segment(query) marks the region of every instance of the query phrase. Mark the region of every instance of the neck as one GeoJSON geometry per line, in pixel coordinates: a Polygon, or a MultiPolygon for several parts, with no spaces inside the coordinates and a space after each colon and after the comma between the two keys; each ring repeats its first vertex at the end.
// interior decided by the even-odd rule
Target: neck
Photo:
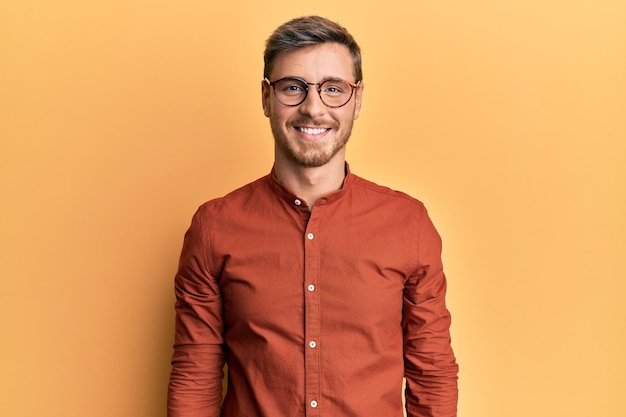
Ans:
{"type": "Polygon", "coordinates": [[[275,175],[279,182],[280,182],[300,198],[305,200],[309,208],[313,208],[318,199],[341,189],[345,176],[345,162],[344,158],[334,158],[323,166],[317,167],[304,167],[282,160],[275,160],[275,175]]]}

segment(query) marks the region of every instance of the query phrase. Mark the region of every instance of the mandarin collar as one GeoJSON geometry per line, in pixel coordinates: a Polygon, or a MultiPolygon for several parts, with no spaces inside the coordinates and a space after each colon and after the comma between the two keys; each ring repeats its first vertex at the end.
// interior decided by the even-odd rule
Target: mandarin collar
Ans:
{"type": "MultiPolygon", "coordinates": [[[[290,205],[294,203],[294,201],[299,200],[300,202],[300,197],[295,194],[281,183],[278,180],[275,175],[275,166],[273,166],[267,178],[270,187],[275,194],[290,205]]],[[[345,161],[345,175],[342,188],[319,199],[326,201],[324,202],[329,203],[338,199],[345,195],[345,190],[349,189],[352,185],[354,176],[350,170],[349,164],[345,161]]]]}

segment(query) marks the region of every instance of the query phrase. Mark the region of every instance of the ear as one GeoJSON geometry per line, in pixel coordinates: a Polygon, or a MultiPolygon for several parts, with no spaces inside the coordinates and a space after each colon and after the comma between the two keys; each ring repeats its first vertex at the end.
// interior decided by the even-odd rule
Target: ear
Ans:
{"type": "Polygon", "coordinates": [[[354,115],[353,119],[356,120],[359,116],[361,108],[364,85],[363,81],[361,81],[355,91],[355,104],[354,115]]]}
{"type": "Polygon", "coordinates": [[[261,80],[262,94],[262,103],[263,111],[265,116],[268,117],[270,116],[270,109],[271,91],[271,87],[264,79],[262,82],[261,80]]]}

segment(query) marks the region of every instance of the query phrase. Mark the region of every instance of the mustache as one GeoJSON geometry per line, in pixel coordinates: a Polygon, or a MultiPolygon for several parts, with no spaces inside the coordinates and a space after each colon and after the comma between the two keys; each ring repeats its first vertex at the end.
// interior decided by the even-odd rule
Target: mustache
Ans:
{"type": "Polygon", "coordinates": [[[338,123],[334,121],[319,120],[315,120],[310,118],[298,118],[300,119],[295,119],[289,122],[288,125],[290,127],[304,126],[311,127],[338,128],[338,123]]]}

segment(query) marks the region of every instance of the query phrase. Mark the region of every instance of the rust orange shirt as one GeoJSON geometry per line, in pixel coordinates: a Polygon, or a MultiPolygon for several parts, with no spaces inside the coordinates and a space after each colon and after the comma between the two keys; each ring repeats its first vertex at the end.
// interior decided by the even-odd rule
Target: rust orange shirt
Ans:
{"type": "Polygon", "coordinates": [[[168,417],[403,417],[402,384],[406,376],[406,411],[410,417],[456,417],[458,369],[450,343],[450,315],[445,304],[446,282],[441,261],[441,240],[419,200],[360,178],[348,171],[341,190],[318,200],[311,212],[302,200],[281,185],[272,173],[231,193],[200,206],[186,234],[175,284],[176,298],[176,331],[168,398],[168,417]],[[228,390],[222,404],[221,382],[224,361],[228,366],[228,390]]]}

